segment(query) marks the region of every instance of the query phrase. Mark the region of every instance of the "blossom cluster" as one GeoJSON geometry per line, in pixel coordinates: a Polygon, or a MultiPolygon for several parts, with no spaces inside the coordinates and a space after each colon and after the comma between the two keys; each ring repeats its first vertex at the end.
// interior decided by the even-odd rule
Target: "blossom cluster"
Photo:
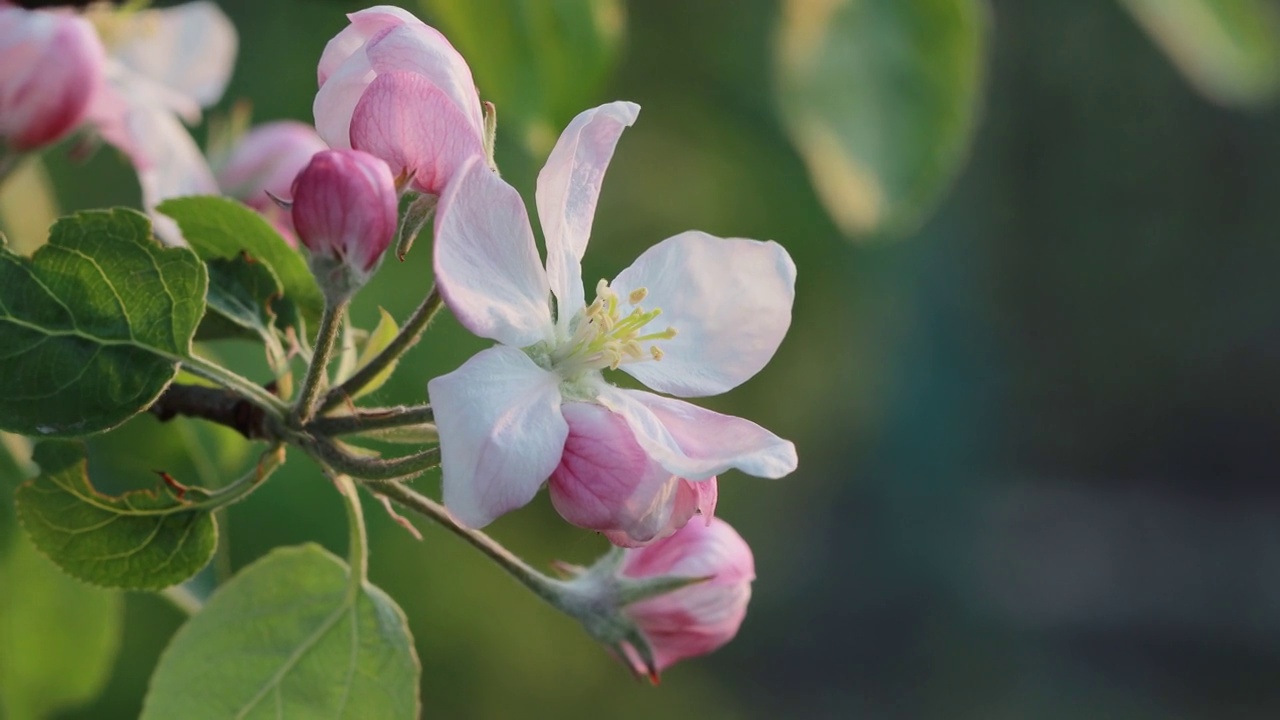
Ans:
{"type": "MultiPolygon", "coordinates": [[[[638,105],[615,101],[581,112],[564,130],[537,178],[535,202],[545,253],[540,252],[523,197],[495,170],[493,109],[483,102],[466,61],[441,33],[399,7],[379,6],[356,12],[324,49],[318,64],[313,126],[294,121],[271,122],[250,131],[210,163],[183,127],[223,95],[236,53],[236,32],[215,4],[203,1],[160,10],[26,10],[0,4],[0,157],[29,153],[73,135],[82,142],[98,138],[120,149],[136,167],[146,209],[171,196],[224,193],[258,210],[290,241],[301,245],[330,301],[344,301],[370,280],[399,230],[402,197],[434,202],[433,281],[445,304],[467,330],[496,344],[426,385],[439,437],[444,504],[461,524],[477,529],[528,503],[546,486],[556,512],[574,525],[601,533],[623,551],[606,578],[584,570],[578,586],[602,596],[624,596],[629,583],[670,576],[692,581],[671,592],[634,598],[616,610],[642,633],[654,656],[650,665],[624,645],[619,653],[639,670],[663,668],[683,658],[710,652],[734,637],[746,611],[754,570],[751,549],[729,525],[716,517],[718,476],[731,468],[764,478],[782,478],[797,467],[795,446],[751,421],[714,412],[681,399],[724,394],[760,372],[778,349],[790,324],[796,269],[786,250],[776,243],[687,231],[656,243],[612,279],[600,279],[588,300],[582,268],[604,175],[623,132],[638,119],[638,105]],[[608,378],[619,370],[652,390],[616,386],[608,378]]],[[[182,243],[180,231],[157,216],[157,232],[167,242],[182,243]]]]}

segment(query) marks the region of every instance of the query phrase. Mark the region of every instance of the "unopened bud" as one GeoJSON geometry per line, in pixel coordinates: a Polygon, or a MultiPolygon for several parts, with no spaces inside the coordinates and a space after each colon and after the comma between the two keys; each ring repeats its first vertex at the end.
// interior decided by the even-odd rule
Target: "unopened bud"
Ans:
{"type": "Polygon", "coordinates": [[[27,10],[0,2],[0,144],[23,152],[56,142],[81,124],[92,100],[104,82],[105,51],[92,26],[84,19],[65,12],[27,10]]]}
{"type": "Polygon", "coordinates": [[[316,154],[293,182],[292,218],[300,241],[310,252],[312,269],[326,294],[332,298],[347,297],[364,284],[376,268],[396,233],[398,216],[398,198],[391,172],[386,163],[364,152],[352,150],[326,150],[316,154]]]}

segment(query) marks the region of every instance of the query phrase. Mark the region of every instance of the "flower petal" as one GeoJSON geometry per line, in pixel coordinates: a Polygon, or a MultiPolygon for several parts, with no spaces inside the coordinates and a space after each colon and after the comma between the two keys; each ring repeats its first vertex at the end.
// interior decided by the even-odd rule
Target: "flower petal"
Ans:
{"type": "Polygon", "coordinates": [[[353,111],[365,90],[375,76],[366,54],[362,52],[355,52],[333,72],[319,89],[313,102],[313,112],[315,128],[323,140],[333,149],[351,149],[350,128],[353,111]]]}
{"type": "Polygon", "coordinates": [[[553,506],[570,523],[588,529],[603,532],[614,544],[630,547],[639,546],[670,535],[684,525],[698,510],[699,493],[686,481],[674,476],[651,459],[637,443],[631,430],[621,417],[601,406],[590,403],[567,403],[561,408],[570,430],[560,463],[550,477],[548,487],[553,506]]]}
{"type": "Polygon", "coordinates": [[[440,32],[423,23],[401,25],[371,39],[366,48],[366,54],[373,70],[380,74],[395,71],[407,71],[421,75],[444,91],[455,103],[473,129],[477,138],[483,138],[484,128],[482,110],[472,74],[465,60],[440,32]]]}
{"type": "Polygon", "coordinates": [[[522,351],[498,345],[480,352],[453,372],[427,383],[441,444],[444,504],[459,521],[470,527],[482,527],[508,511],[527,504],[558,464],[569,428],[560,411],[561,400],[557,376],[536,366],[522,351]]]}
{"type": "Polygon", "coordinates": [[[327,43],[317,67],[318,85],[324,85],[328,77],[374,35],[386,29],[404,24],[421,24],[420,20],[407,11],[387,4],[368,8],[347,15],[350,25],[342,30],[327,43]]]}
{"type": "Polygon", "coordinates": [[[653,322],[673,327],[678,335],[657,345],[664,352],[661,361],[624,364],[621,368],[654,390],[685,397],[716,395],[735,387],[759,372],[774,354],[790,326],[796,269],[787,251],[776,243],[734,238],[725,239],[690,230],[651,247],[615,279],[612,288],[623,298],[642,287],[648,291],[642,305],[647,309],[660,308],[663,314],[653,322]]]}
{"type": "Polygon", "coordinates": [[[574,118],[561,135],[538,177],[536,195],[537,207],[547,246],[547,272],[559,305],[557,316],[560,327],[566,327],[574,314],[584,306],[580,261],[587,245],[603,177],[622,131],[635,122],[640,106],[629,102],[614,102],[585,111],[574,118]]]}
{"type": "Polygon", "coordinates": [[[351,119],[350,132],[351,145],[386,161],[395,175],[412,174],[414,187],[422,192],[439,195],[465,162],[471,157],[485,155],[481,137],[474,133],[462,113],[444,91],[421,75],[402,71],[380,74],[369,84],[356,106],[351,119]]]}
{"type": "Polygon", "coordinates": [[[553,332],[549,304],[549,291],[523,201],[515,189],[500,179],[480,158],[473,158],[457,176],[439,202],[435,224],[434,261],[436,281],[443,298],[459,322],[475,334],[515,347],[525,347],[551,338],[553,332]]]}
{"type": "Polygon", "coordinates": [[[600,391],[597,402],[621,415],[635,434],[636,440],[653,459],[674,475],[691,480],[704,480],[734,467],[757,477],[780,478],[795,470],[798,463],[794,444],[745,419],[716,413],[680,400],[667,398],[643,391],[623,389],[610,386],[600,391]]]}
{"type": "MultiPolygon", "coordinates": [[[[208,107],[221,98],[232,73],[239,40],[232,22],[214,2],[199,0],[164,9],[146,10],[117,16],[118,20],[127,24],[118,31],[123,42],[111,48],[111,55],[132,71],[162,86],[176,95],[191,99],[199,107],[208,107]]],[[[190,112],[175,108],[184,114],[189,122],[195,121],[190,112]]]]}

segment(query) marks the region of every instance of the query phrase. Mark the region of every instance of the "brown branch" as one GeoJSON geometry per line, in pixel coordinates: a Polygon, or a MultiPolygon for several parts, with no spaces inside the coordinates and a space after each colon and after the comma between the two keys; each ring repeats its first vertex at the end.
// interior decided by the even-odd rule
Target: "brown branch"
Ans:
{"type": "Polygon", "coordinates": [[[174,383],[170,385],[148,411],[162,422],[166,422],[177,416],[183,416],[203,419],[232,428],[248,439],[273,439],[274,435],[268,427],[266,414],[261,408],[234,392],[226,389],[174,383]]]}

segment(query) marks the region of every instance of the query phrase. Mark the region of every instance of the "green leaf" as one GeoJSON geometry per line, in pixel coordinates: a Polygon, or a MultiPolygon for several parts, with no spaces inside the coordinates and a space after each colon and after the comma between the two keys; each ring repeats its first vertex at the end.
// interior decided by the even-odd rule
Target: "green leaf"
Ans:
{"type": "Polygon", "coordinates": [[[61,572],[16,531],[0,527],[0,535],[10,535],[0,555],[0,716],[15,720],[46,717],[56,711],[85,703],[98,696],[109,678],[121,637],[123,599],[120,593],[84,585],[61,572]]]}
{"type": "Polygon", "coordinates": [[[613,69],[625,24],[625,12],[622,0],[475,0],[463,3],[440,0],[419,0],[426,14],[468,60],[483,100],[495,102],[499,111],[499,132],[514,126],[533,155],[542,156],[551,149],[560,131],[575,114],[597,103],[597,96],[613,69]]]}
{"type": "Polygon", "coordinates": [[[163,247],[151,237],[149,220],[132,210],[82,212],[59,220],[52,228],[50,240],[29,259],[16,255],[0,244],[0,429],[31,435],[75,437],[110,429],[152,404],[176,374],[179,361],[189,354],[192,335],[203,313],[207,280],[203,264],[188,249],[163,247]]]}
{"type": "Polygon", "coordinates": [[[274,550],[217,590],[201,612],[180,629],[159,660],[142,713],[143,720],[252,718],[366,718],[415,720],[419,715],[418,679],[420,668],[404,615],[395,602],[375,586],[350,584],[347,565],[320,547],[312,544],[274,550]]]}
{"type": "Polygon", "coordinates": [[[987,36],[988,8],[983,0],[786,0],[776,51],[778,102],[787,131],[803,159],[820,200],[840,228],[849,236],[900,235],[913,231],[933,209],[966,157],[978,110],[987,36]]]}
{"type": "MultiPolygon", "coordinates": [[[[384,349],[395,339],[398,333],[398,327],[393,317],[384,309],[380,307],[380,319],[377,325],[368,338],[361,352],[356,364],[356,372],[366,366],[384,349]]],[[[352,399],[358,399],[376,391],[392,376],[398,362],[392,362],[370,380],[368,384],[357,392],[352,399]]]]}
{"type": "Polygon", "coordinates": [[[39,466],[42,474],[20,486],[17,495],[18,518],[37,548],[73,577],[95,585],[132,589],[159,589],[185,581],[207,564],[215,550],[217,531],[212,514],[194,501],[208,495],[197,488],[189,488],[182,499],[167,490],[136,490],[115,498],[100,494],[90,483],[84,446],[76,442],[46,441],[36,446],[33,459],[39,466]]]}
{"type": "Polygon", "coordinates": [[[229,320],[229,324],[213,325],[206,321],[200,328],[200,340],[214,340],[218,337],[256,336],[267,342],[276,343],[275,328],[293,327],[294,331],[301,334],[297,306],[284,295],[284,288],[270,267],[242,254],[230,259],[216,258],[209,261],[209,309],[225,320],[229,320]]]}
{"type": "Polygon", "coordinates": [[[1121,0],[1122,4],[1161,48],[1190,83],[1205,97],[1222,105],[1253,106],[1274,99],[1280,90],[1280,8],[1271,0],[1121,0]]]}
{"type": "MultiPolygon", "coordinates": [[[[301,254],[290,246],[268,222],[252,209],[228,198],[207,196],[177,198],[164,201],[158,206],[158,210],[176,221],[187,241],[201,258],[207,261],[218,259],[234,259],[244,254],[273,272],[283,289],[285,298],[295,304],[310,327],[314,328],[323,308],[323,299],[318,286],[301,254]]],[[[275,304],[274,310],[284,316],[284,309],[275,304]]]]}

